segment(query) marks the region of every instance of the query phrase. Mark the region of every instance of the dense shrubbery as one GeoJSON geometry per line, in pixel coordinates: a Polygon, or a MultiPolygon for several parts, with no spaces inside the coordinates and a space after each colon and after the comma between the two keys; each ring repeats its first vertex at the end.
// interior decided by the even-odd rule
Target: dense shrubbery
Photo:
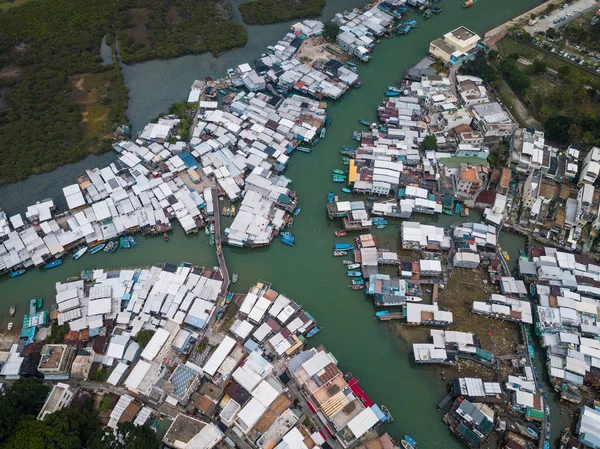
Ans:
{"type": "Polygon", "coordinates": [[[250,24],[269,24],[281,22],[299,18],[319,16],[325,4],[325,0],[255,0],[238,5],[240,12],[245,23],[250,24]]]}
{"type": "MultiPolygon", "coordinates": [[[[116,70],[113,66],[102,67],[99,52],[101,39],[108,29],[108,18],[112,15],[110,3],[87,0],[76,2],[65,0],[54,0],[50,2],[29,2],[0,15],[0,67],[6,75],[2,77],[2,85],[12,85],[6,95],[7,107],[0,111],[0,139],[3,143],[0,147],[0,183],[13,182],[27,177],[31,174],[50,170],[66,163],[77,161],[98,148],[85,146],[83,132],[80,126],[82,108],[73,102],[70,93],[69,77],[76,74],[116,70]]],[[[111,119],[123,122],[125,118],[126,92],[122,84],[116,91],[121,101],[112,107],[111,119]]]]}
{"type": "Polygon", "coordinates": [[[234,22],[230,4],[223,0],[119,0],[119,10],[115,24],[123,61],[127,63],[157,58],[168,58],[193,53],[210,52],[217,56],[226,50],[245,45],[247,38],[246,31],[242,24],[234,22]]]}

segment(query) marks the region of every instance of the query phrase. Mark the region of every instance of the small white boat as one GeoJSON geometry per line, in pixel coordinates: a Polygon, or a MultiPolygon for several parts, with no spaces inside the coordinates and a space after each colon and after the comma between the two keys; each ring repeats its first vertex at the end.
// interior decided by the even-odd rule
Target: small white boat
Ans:
{"type": "Polygon", "coordinates": [[[9,331],[13,328],[13,322],[9,322],[7,328],[8,332],[9,331]]]}
{"type": "Polygon", "coordinates": [[[88,251],[88,247],[86,246],[85,246],[76,251],[73,256],[73,259],[76,260],[80,258],[82,256],[88,251]]]}
{"type": "Polygon", "coordinates": [[[402,439],[401,442],[402,447],[405,449],[414,449],[414,447],[409,443],[406,440],[402,439]]]}
{"type": "Polygon", "coordinates": [[[352,265],[354,262],[350,260],[343,260],[343,264],[346,265],[352,265]]]}
{"type": "Polygon", "coordinates": [[[360,267],[360,263],[355,263],[347,265],[347,269],[354,270],[352,269],[356,269],[360,267]]]}
{"type": "Polygon", "coordinates": [[[406,298],[405,298],[407,302],[414,302],[412,303],[422,302],[423,299],[421,297],[413,296],[406,296],[406,298]]]}

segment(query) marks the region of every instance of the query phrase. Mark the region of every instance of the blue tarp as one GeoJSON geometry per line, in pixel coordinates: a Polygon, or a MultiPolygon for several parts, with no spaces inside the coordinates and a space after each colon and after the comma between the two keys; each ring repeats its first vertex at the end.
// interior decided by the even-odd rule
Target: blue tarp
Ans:
{"type": "Polygon", "coordinates": [[[188,152],[182,152],[179,156],[182,160],[186,166],[188,168],[198,169],[198,164],[195,158],[188,152]]]}
{"type": "Polygon", "coordinates": [[[377,404],[375,404],[371,406],[371,409],[375,414],[379,420],[379,421],[383,423],[387,422],[387,417],[380,408],[377,404]]]}

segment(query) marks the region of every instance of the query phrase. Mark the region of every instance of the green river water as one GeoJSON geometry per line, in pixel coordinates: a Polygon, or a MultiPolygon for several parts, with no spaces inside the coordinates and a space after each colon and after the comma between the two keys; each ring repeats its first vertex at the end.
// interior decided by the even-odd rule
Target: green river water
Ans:
{"type": "MultiPolygon", "coordinates": [[[[395,423],[384,428],[397,438],[408,432],[426,449],[464,447],[444,426],[436,406],[446,393],[447,383],[442,381],[439,375],[412,364],[408,346],[392,332],[392,327],[375,321],[373,304],[360,292],[350,291],[341,260],[331,256],[333,243],[350,239],[335,239],[333,232],[339,224],[328,221],[325,208],[327,192],[331,190],[344,196],[330,180],[331,169],[340,167],[339,148],[351,144],[352,131],[359,128],[358,117],[374,121],[376,109],[387,86],[401,79],[405,70],[425,55],[430,41],[460,25],[464,25],[480,33],[535,5],[532,0],[484,0],[465,11],[458,0],[443,0],[443,14],[426,21],[419,19],[419,27],[405,36],[385,40],[377,46],[372,62],[359,68],[364,87],[350,92],[341,101],[330,104],[328,112],[333,121],[326,137],[311,154],[296,153],[285,174],[294,181],[293,187],[299,195],[302,212],[295,220],[293,231],[296,236],[296,247],[287,247],[276,240],[271,247],[252,250],[224,247],[230,272],[240,272],[240,279],[233,287],[240,292],[246,291],[249,285],[259,279],[272,282],[275,289],[296,300],[312,314],[325,329],[310,342],[324,345],[335,354],[342,370],[351,371],[360,381],[362,387],[373,400],[388,407],[395,418],[395,423]]],[[[28,300],[33,297],[54,298],[54,284],[89,268],[112,268],[150,265],[154,263],[187,261],[197,265],[214,266],[217,258],[204,235],[186,236],[177,228],[167,244],[160,238],[138,237],[138,247],[127,251],[121,250],[114,254],[99,253],[92,256],[88,254],[77,261],[68,260],[60,267],[47,271],[30,270],[23,276],[13,279],[4,276],[0,281],[0,329],[5,330],[9,305],[17,305],[16,327],[28,307],[28,300]]],[[[251,27],[250,48],[235,51],[236,56],[223,55],[229,63],[203,66],[203,59],[219,61],[205,55],[188,57],[188,63],[181,63],[182,58],[170,61],[154,61],[140,65],[144,70],[132,66],[126,75],[129,86],[142,85],[132,89],[131,121],[138,126],[162,109],[155,110],[164,102],[162,91],[153,95],[151,87],[144,84],[147,78],[155,79],[156,72],[167,73],[171,64],[183,64],[188,71],[184,77],[193,79],[216,74],[216,70],[247,60],[281,36],[289,25],[281,24],[271,27],[251,27]],[[148,97],[138,96],[145,88],[148,97]],[[193,57],[198,64],[192,68],[193,57]]],[[[37,199],[49,196],[46,192],[73,180],[53,172],[0,190],[0,206],[11,213],[26,209],[23,195],[37,199]]],[[[393,250],[397,241],[399,222],[391,222],[386,229],[376,231],[381,243],[393,250]]],[[[505,233],[499,239],[514,261],[517,257],[517,248],[524,245],[524,238],[505,233]]],[[[335,0],[328,3],[326,12],[329,18],[335,12],[360,3],[335,0]]],[[[459,218],[444,216],[434,219],[415,216],[414,221],[432,221],[446,227],[459,218]]],[[[191,80],[185,79],[178,87],[178,97],[167,99],[165,105],[186,95],[191,80]]],[[[111,157],[107,155],[78,164],[79,175],[83,170],[111,157]]],[[[553,404],[553,437],[562,429],[558,410],[553,404]]],[[[469,220],[476,221],[478,216],[473,212],[469,220]]]]}

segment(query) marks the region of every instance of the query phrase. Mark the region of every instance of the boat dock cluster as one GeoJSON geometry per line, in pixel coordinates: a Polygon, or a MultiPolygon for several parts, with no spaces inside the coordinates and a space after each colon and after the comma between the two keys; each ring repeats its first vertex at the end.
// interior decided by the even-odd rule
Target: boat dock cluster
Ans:
{"type": "MultiPolygon", "coordinates": [[[[42,354],[36,369],[46,380],[91,379],[102,371],[109,387],[122,387],[129,392],[122,394],[110,414],[109,428],[126,419],[141,425],[163,415],[175,417],[172,429],[167,432],[164,442],[169,445],[176,439],[184,444],[209,432],[218,442],[227,436],[267,449],[280,443],[296,440],[318,447],[328,441],[331,447],[350,447],[369,432],[392,419],[388,409],[373,403],[352,375],[341,372],[335,357],[322,346],[305,350],[306,340],[320,331],[313,317],[295,302],[263,281],[251,286],[247,293],[220,295],[223,282],[220,269],[206,269],[186,263],[111,271],[99,269],[82,273],[82,279],[56,283],[56,315],[60,324],[67,323],[70,329],[62,343],[33,348],[30,341],[13,345],[0,374],[8,379],[17,379],[23,374],[22,367],[31,365],[37,354],[42,354]],[[174,434],[177,425],[192,425],[197,422],[205,424],[190,434],[174,434]],[[139,337],[149,333],[143,346],[139,337]]],[[[39,416],[56,411],[55,404],[49,398],[39,416]]],[[[74,386],[59,383],[53,388],[66,389],[73,398],[74,386]]],[[[70,406],[67,399],[60,407],[70,406]]]]}

